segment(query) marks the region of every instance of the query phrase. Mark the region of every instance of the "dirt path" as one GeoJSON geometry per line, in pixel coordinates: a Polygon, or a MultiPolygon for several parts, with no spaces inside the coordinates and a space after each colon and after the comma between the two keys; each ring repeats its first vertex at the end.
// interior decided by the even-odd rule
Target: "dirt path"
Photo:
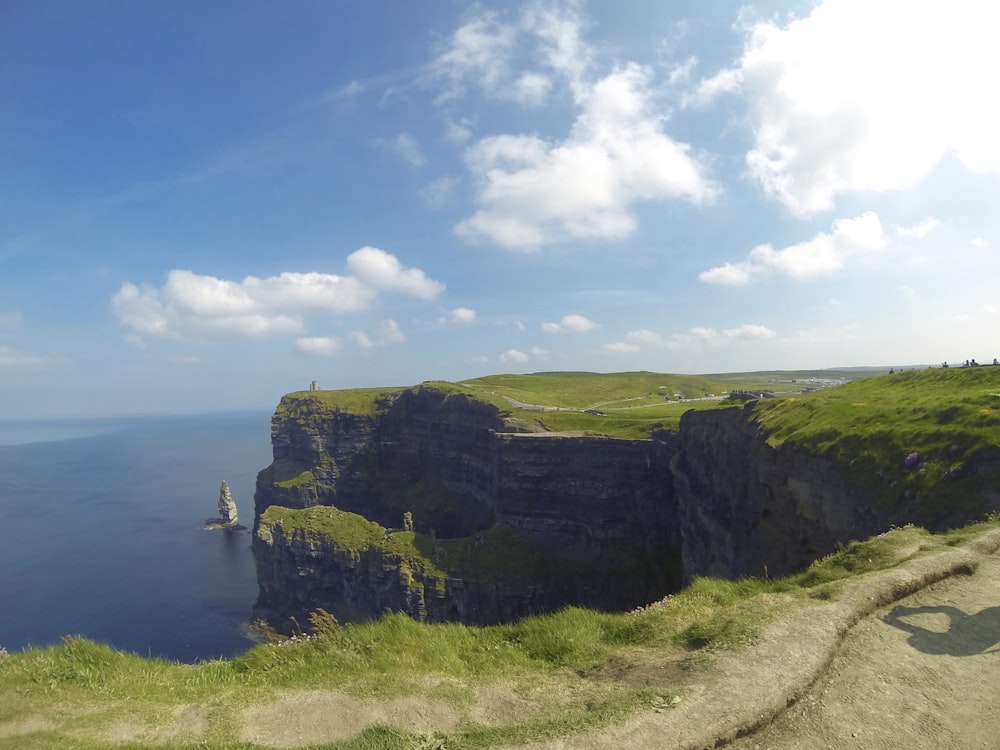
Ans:
{"type": "Polygon", "coordinates": [[[837,656],[811,689],[770,725],[729,745],[735,750],[820,750],[846,748],[994,749],[1000,746],[1000,559],[995,555],[985,559],[972,576],[952,576],[867,617],[848,633],[837,656]]]}
{"type": "Polygon", "coordinates": [[[525,750],[596,750],[614,747],[702,750],[722,746],[743,750],[780,750],[912,748],[1000,748],[1000,656],[996,650],[1000,636],[1000,532],[991,531],[967,546],[912,560],[898,567],[850,582],[835,602],[795,610],[768,627],[758,643],[744,651],[719,653],[682,688],[683,701],[666,713],[641,712],[623,725],[560,740],[523,746],[525,750]]]}

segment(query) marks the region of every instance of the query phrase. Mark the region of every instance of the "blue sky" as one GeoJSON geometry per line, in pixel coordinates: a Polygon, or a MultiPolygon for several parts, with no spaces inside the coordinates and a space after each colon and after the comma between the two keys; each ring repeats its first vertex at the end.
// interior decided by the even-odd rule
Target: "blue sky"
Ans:
{"type": "Polygon", "coordinates": [[[0,16],[0,418],[189,412],[272,407],[281,395],[317,379],[324,388],[401,385],[498,373],[555,370],[708,372],[979,361],[999,356],[1000,102],[995,95],[1000,7],[971,0],[855,0],[735,2],[369,2],[218,0],[175,2],[7,0],[0,16]]]}

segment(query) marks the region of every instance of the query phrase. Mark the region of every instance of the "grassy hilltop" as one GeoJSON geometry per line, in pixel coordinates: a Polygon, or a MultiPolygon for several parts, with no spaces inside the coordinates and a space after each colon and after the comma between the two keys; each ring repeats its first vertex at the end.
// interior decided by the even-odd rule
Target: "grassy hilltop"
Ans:
{"type": "MultiPolygon", "coordinates": [[[[683,413],[692,409],[709,409],[732,404],[725,399],[731,391],[769,391],[778,397],[872,376],[870,372],[838,371],[817,371],[762,372],[705,376],[635,372],[606,374],[583,372],[551,372],[522,375],[501,374],[459,382],[429,381],[420,385],[450,393],[463,394],[494,405],[503,413],[546,431],[573,431],[617,437],[646,438],[656,429],[676,430],[683,413]]],[[[318,401],[327,407],[360,414],[375,414],[405,388],[373,388],[295,392],[288,395],[279,409],[302,409],[311,401],[318,401]]]]}
{"type": "MultiPolygon", "coordinates": [[[[322,612],[313,618],[318,636],[259,645],[237,658],[185,665],[123,653],[79,637],[66,637],[62,645],[0,656],[0,748],[104,748],[109,747],[234,748],[311,746],[357,750],[381,748],[482,748],[562,737],[570,746],[575,732],[619,723],[643,712],[668,712],[676,697],[685,700],[685,680],[723,653],[754,645],[769,622],[792,611],[838,600],[846,581],[911,560],[945,553],[1000,522],[989,521],[935,537],[918,528],[906,528],[850,544],[797,575],[778,580],[749,579],[733,582],[702,578],[678,595],[634,613],[608,614],[576,608],[503,626],[424,625],[397,614],[364,624],[340,626],[322,612]]],[[[936,503],[961,502],[961,494],[979,480],[975,468],[1000,456],[1000,366],[944,370],[918,370],[867,378],[803,394],[813,381],[790,373],[702,377],[635,373],[611,375],[572,373],[488,377],[456,384],[432,384],[491,401],[504,411],[554,430],[579,429],[605,434],[648,435],[655,424],[675,428],[681,414],[692,407],[719,408],[724,400],[688,401],[735,390],[767,389],[776,395],[749,408],[773,445],[786,443],[832,456],[846,470],[886,488],[886,503],[908,490],[936,503]],[[919,464],[903,465],[910,453],[920,454],[919,464]],[[539,405],[568,411],[537,411],[539,405]]],[[[374,410],[393,389],[300,393],[345,410],[374,410]]]]}

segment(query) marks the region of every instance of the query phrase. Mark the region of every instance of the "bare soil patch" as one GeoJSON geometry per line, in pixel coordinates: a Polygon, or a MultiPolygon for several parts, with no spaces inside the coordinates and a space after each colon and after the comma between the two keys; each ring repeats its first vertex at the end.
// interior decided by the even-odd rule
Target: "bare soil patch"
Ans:
{"type": "Polygon", "coordinates": [[[1000,628],[1000,560],[994,555],[981,562],[973,575],[950,577],[871,614],[847,635],[838,654],[810,690],[769,725],[731,745],[734,750],[820,750],[846,748],[994,749],[1000,746],[1000,628]]]}

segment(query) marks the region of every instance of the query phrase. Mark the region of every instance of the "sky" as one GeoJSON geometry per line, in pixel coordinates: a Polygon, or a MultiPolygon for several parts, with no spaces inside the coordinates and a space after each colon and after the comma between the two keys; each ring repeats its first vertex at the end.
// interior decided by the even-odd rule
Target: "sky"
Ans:
{"type": "Polygon", "coordinates": [[[1000,4],[975,0],[705,0],[344,2],[247,0],[3,0],[0,11],[0,419],[174,413],[273,408],[282,394],[319,382],[322,388],[397,386],[502,373],[568,370],[689,373],[981,362],[1000,356],[1000,99],[996,93],[1000,4]]]}

